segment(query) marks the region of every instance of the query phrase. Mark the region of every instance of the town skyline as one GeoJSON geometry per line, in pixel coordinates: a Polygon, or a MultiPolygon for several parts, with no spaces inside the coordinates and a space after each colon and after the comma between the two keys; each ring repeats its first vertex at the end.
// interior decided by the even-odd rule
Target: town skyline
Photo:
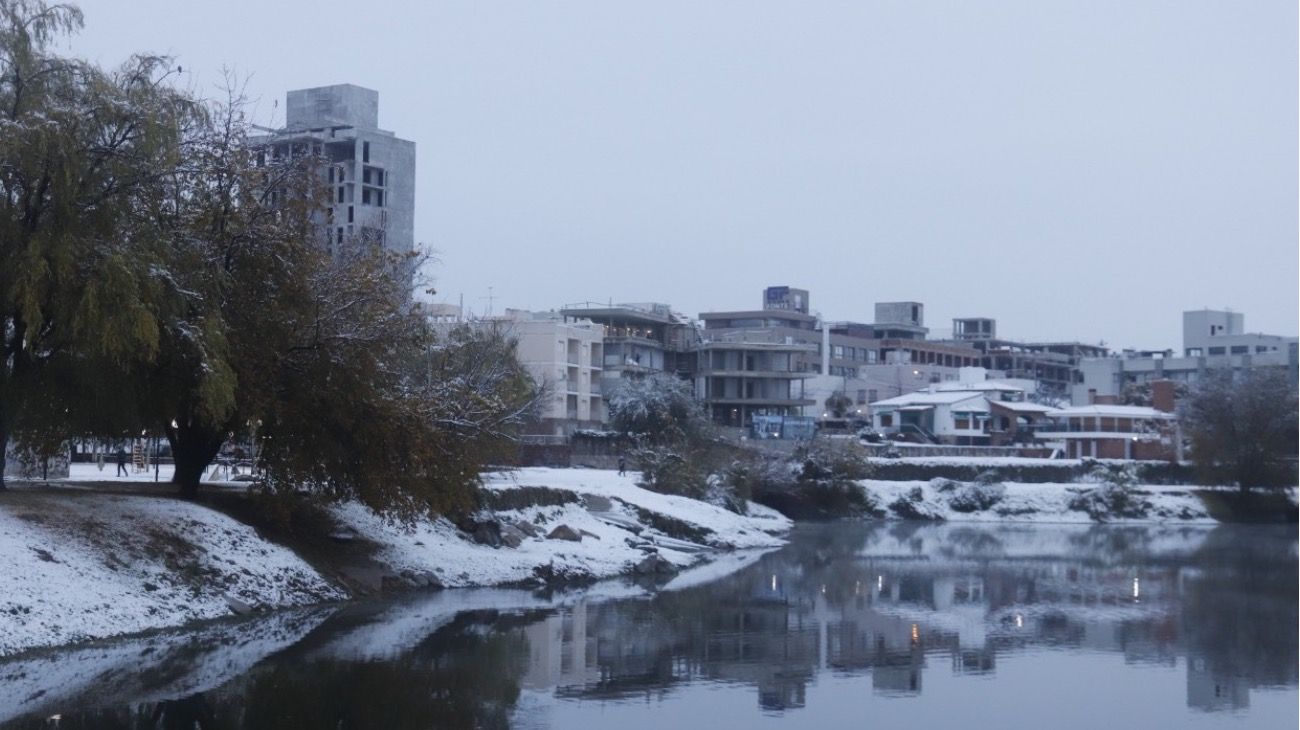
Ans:
{"type": "Polygon", "coordinates": [[[235,4],[191,9],[183,26],[160,2],[113,6],[83,2],[88,26],[69,43],[70,52],[113,65],[140,48],[176,55],[182,82],[214,95],[224,65],[249,78],[255,123],[282,124],[286,90],[349,82],[380,91],[380,126],[417,143],[415,239],[437,251],[436,300],[474,308],[551,310],[576,301],[661,301],[689,315],[747,306],[761,286],[785,283],[814,291],[813,307],[829,320],[868,319],[873,301],[921,300],[936,332],[955,317],[992,317],[1013,338],[1099,341],[1114,349],[1176,347],[1180,311],[1205,308],[1245,311],[1252,332],[1297,332],[1296,8],[1279,2],[1232,9],[1199,2],[1172,9],[1116,3],[1085,6],[1008,3],[976,9],[821,5],[787,12],[773,7],[659,5],[652,11],[586,5],[481,7],[443,3],[395,18],[372,14],[359,22],[341,6],[305,15],[298,9],[235,4]],[[320,41],[345,28],[350,52],[336,52],[320,41]]]}

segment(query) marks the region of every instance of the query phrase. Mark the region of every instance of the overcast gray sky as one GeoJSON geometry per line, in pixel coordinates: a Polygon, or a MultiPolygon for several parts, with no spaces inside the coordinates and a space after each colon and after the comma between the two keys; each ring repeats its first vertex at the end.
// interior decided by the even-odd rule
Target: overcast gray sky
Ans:
{"type": "Polygon", "coordinates": [[[261,123],[272,123],[272,101],[291,88],[349,82],[380,91],[380,125],[418,143],[416,239],[439,250],[438,298],[483,309],[492,286],[497,306],[547,309],[582,300],[665,301],[685,312],[758,307],[764,285],[785,284],[811,289],[813,307],[829,318],[871,321],[873,301],[921,300],[931,328],[947,331],[954,316],[995,316],[1002,336],[1104,341],[1113,346],[1179,346],[1182,309],[1226,306],[1245,313],[1248,330],[1294,335],[1298,329],[1298,9],[1294,0],[835,2],[532,0],[517,2],[217,2],[84,0],[87,28],[69,45],[75,54],[112,64],[138,49],[175,54],[198,89],[215,91],[223,65],[249,76],[261,123]]]}

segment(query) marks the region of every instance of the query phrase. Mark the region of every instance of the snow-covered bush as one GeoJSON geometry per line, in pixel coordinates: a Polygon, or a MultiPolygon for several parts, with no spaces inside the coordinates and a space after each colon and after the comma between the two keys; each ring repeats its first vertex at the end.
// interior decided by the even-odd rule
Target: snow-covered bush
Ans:
{"type": "Polygon", "coordinates": [[[618,432],[642,436],[651,441],[660,442],[674,441],[681,438],[702,436],[708,425],[708,421],[690,383],[667,373],[653,373],[642,376],[622,378],[608,395],[607,402],[611,426],[618,432]]]}
{"type": "Polygon", "coordinates": [[[731,465],[724,477],[738,493],[746,493],[755,501],[778,510],[789,516],[815,519],[851,516],[879,516],[883,513],[875,496],[864,489],[857,481],[870,475],[870,467],[859,448],[854,444],[817,443],[793,460],[754,454],[731,465]]]}
{"type": "Polygon", "coordinates": [[[925,499],[923,489],[919,486],[912,489],[906,494],[900,496],[889,504],[889,509],[897,516],[904,519],[936,521],[941,521],[945,519],[942,508],[938,505],[925,499]]]}
{"type": "Polygon", "coordinates": [[[1000,485],[1002,481],[997,471],[993,470],[986,470],[978,474],[975,480],[975,483],[981,485],[1000,485]]]}
{"type": "Polygon", "coordinates": [[[1100,522],[1115,518],[1141,519],[1146,517],[1152,508],[1152,504],[1133,489],[1114,483],[1105,483],[1094,488],[1088,489],[1071,498],[1068,506],[1071,510],[1086,512],[1093,519],[1100,522]]]}
{"type": "Polygon", "coordinates": [[[1151,503],[1140,495],[1135,488],[1138,482],[1135,464],[1096,462],[1083,480],[1099,485],[1083,491],[1071,499],[1068,506],[1071,510],[1086,512],[1093,519],[1100,522],[1113,518],[1145,518],[1152,508],[1151,503]]]}
{"type": "Polygon", "coordinates": [[[1111,484],[1127,488],[1132,488],[1138,484],[1137,465],[1130,463],[1103,462],[1092,460],[1086,460],[1085,465],[1088,469],[1087,473],[1079,480],[1087,483],[1106,484],[1111,484]]]}
{"type": "Polygon", "coordinates": [[[938,477],[930,480],[929,485],[932,490],[939,493],[948,493],[953,492],[962,486],[961,483],[947,478],[938,477]]]}
{"type": "Polygon", "coordinates": [[[965,513],[986,510],[1001,502],[1005,495],[1005,486],[1000,483],[989,483],[977,482],[972,484],[961,486],[952,493],[948,500],[949,507],[955,511],[965,513]]]}
{"type": "Polygon", "coordinates": [[[641,472],[640,486],[655,492],[684,496],[696,499],[703,499],[709,494],[711,470],[706,460],[693,458],[693,454],[668,447],[644,447],[633,452],[632,459],[641,472]]]}

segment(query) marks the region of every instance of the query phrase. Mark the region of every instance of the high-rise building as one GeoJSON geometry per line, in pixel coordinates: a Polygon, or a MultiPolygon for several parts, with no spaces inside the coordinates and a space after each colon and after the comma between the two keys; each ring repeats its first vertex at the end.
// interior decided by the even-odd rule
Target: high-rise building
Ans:
{"type": "Polygon", "coordinates": [[[378,92],[350,84],[292,90],[287,93],[285,126],[280,129],[263,129],[267,134],[251,138],[264,163],[266,155],[277,158],[313,155],[320,159],[322,180],[330,197],[319,218],[324,243],[332,249],[349,241],[363,241],[384,246],[398,254],[414,250],[414,203],[415,143],[378,127],[378,92]]]}

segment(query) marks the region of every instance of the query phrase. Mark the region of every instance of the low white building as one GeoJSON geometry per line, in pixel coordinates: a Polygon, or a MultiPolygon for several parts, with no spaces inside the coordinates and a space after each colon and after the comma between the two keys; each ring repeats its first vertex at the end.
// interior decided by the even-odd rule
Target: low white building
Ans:
{"type": "Polygon", "coordinates": [[[1037,430],[1035,437],[1039,440],[1051,444],[1060,444],[1067,458],[1156,459],[1172,459],[1178,456],[1178,438],[1175,414],[1148,407],[1103,404],[1075,407],[1056,411],[1047,415],[1053,426],[1037,430]]]}
{"type": "Polygon", "coordinates": [[[1000,445],[1027,440],[1045,416],[1056,411],[1055,407],[1026,402],[1024,385],[998,380],[985,380],[963,383],[952,382],[935,384],[924,390],[870,403],[870,415],[873,428],[881,433],[930,442],[963,445],[1000,445]]]}

